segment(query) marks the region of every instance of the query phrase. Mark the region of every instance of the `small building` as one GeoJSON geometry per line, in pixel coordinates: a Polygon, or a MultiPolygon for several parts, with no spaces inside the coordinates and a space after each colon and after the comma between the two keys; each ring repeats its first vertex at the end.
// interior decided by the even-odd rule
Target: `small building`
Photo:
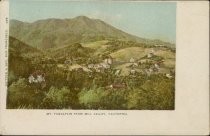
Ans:
{"type": "Polygon", "coordinates": [[[107,57],[109,58],[104,59],[104,63],[111,65],[113,62],[113,61],[112,57],[107,57]]]}
{"type": "Polygon", "coordinates": [[[28,80],[30,84],[34,82],[35,79],[33,75],[30,75],[28,79],[28,80]]]}
{"type": "Polygon", "coordinates": [[[156,69],[160,69],[160,66],[156,63],[155,62],[154,66],[156,69]]]}
{"type": "Polygon", "coordinates": [[[37,75],[37,79],[38,83],[45,82],[45,78],[41,75],[37,75]]]}
{"type": "Polygon", "coordinates": [[[115,75],[117,76],[120,75],[121,71],[122,70],[118,69],[115,71],[115,75]]]}
{"type": "Polygon", "coordinates": [[[28,77],[28,81],[30,84],[33,83],[40,83],[45,82],[45,74],[39,70],[36,71],[28,77]]]}
{"type": "Polygon", "coordinates": [[[150,58],[154,56],[154,54],[150,52],[150,53],[147,54],[147,58],[150,58]]]}

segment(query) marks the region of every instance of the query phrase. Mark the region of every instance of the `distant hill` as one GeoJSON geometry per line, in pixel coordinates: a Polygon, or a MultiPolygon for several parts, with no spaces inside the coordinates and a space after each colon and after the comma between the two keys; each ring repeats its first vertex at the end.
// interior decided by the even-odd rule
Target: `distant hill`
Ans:
{"type": "Polygon", "coordinates": [[[9,62],[8,64],[9,74],[8,76],[9,84],[19,76],[27,77],[31,72],[34,67],[35,59],[36,59],[40,60],[41,56],[43,56],[44,53],[41,51],[35,48],[30,46],[19,40],[15,38],[10,36],[9,39],[9,56],[8,60],[9,62]]]}
{"type": "Polygon", "coordinates": [[[25,57],[31,57],[35,55],[39,55],[43,53],[40,50],[30,46],[15,38],[11,36],[9,38],[9,57],[11,56],[16,57],[14,56],[25,57]]]}
{"type": "Polygon", "coordinates": [[[25,43],[34,47],[46,49],[50,48],[67,46],[75,43],[88,42],[92,42],[101,40],[118,39],[130,41],[134,41],[142,43],[151,44],[163,44],[169,46],[173,46],[175,45],[165,42],[163,42],[159,40],[151,40],[142,38],[129,34],[118,29],[98,19],[91,19],[85,16],[80,16],[70,19],[51,19],[39,20],[32,23],[23,22],[16,20],[11,20],[10,23],[10,35],[20,40],[25,42],[25,43]]]}
{"type": "Polygon", "coordinates": [[[84,47],[80,44],[78,43],[74,43],[76,44],[71,45],[58,49],[52,51],[48,54],[54,58],[85,58],[89,57],[90,54],[93,53],[94,50],[86,47],[84,47]]]}

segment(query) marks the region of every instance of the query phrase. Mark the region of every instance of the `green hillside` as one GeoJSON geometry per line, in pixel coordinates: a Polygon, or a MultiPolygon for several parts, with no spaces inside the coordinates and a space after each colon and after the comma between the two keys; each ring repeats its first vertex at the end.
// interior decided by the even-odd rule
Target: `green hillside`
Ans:
{"type": "Polygon", "coordinates": [[[26,43],[31,46],[44,49],[67,46],[71,44],[85,42],[91,42],[103,40],[117,39],[135,41],[148,44],[163,44],[169,46],[173,46],[175,45],[165,42],[164,42],[157,40],[151,40],[142,38],[129,34],[118,29],[98,19],[92,19],[85,16],[80,16],[70,19],[51,19],[39,20],[31,23],[23,22],[16,20],[11,20],[10,23],[10,35],[26,43]]]}
{"type": "MultiPolygon", "coordinates": [[[[27,77],[31,70],[35,68],[34,65],[34,63],[38,63],[35,61],[38,59],[44,56],[44,53],[39,50],[28,45],[22,42],[17,39],[10,36],[9,39],[9,76],[8,78],[9,84],[13,81],[18,79],[19,76],[22,76],[27,77]]],[[[37,65],[39,64],[35,64],[37,65]]]]}

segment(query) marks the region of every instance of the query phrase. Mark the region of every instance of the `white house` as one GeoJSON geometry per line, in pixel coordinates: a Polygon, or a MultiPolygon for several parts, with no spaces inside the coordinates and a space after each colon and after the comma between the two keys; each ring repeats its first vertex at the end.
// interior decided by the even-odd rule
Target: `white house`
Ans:
{"type": "Polygon", "coordinates": [[[104,63],[111,65],[113,62],[113,60],[111,56],[107,57],[109,58],[104,59],[104,63]]]}
{"type": "Polygon", "coordinates": [[[45,82],[45,80],[43,76],[41,75],[37,75],[37,79],[38,83],[45,82]]]}
{"type": "Polygon", "coordinates": [[[118,69],[115,71],[115,75],[119,75],[121,71],[122,70],[118,69]]]}
{"type": "Polygon", "coordinates": [[[28,80],[30,84],[33,83],[40,83],[45,82],[45,78],[41,75],[37,75],[36,79],[33,75],[30,75],[28,79],[28,80]]]}
{"type": "Polygon", "coordinates": [[[30,75],[28,79],[29,83],[33,83],[35,79],[33,75],[30,75]]]}
{"type": "Polygon", "coordinates": [[[159,70],[160,69],[159,65],[155,63],[154,66],[155,68],[159,70]]]}

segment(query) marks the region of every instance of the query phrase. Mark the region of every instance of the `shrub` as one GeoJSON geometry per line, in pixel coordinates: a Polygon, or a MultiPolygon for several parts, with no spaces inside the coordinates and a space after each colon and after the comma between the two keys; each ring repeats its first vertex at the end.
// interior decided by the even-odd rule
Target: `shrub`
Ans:
{"type": "Polygon", "coordinates": [[[103,98],[102,96],[101,103],[103,109],[116,110],[120,110],[127,109],[127,100],[128,90],[124,89],[113,89],[111,90],[105,90],[104,94],[105,94],[103,98]]]}
{"type": "Polygon", "coordinates": [[[74,108],[76,103],[77,103],[77,95],[74,94],[71,90],[66,87],[63,87],[60,89],[52,86],[49,90],[47,94],[46,92],[46,96],[43,100],[42,105],[43,108],[52,109],[57,109],[70,108],[74,108]]]}
{"type": "Polygon", "coordinates": [[[44,95],[41,90],[40,90],[35,87],[28,85],[26,80],[25,78],[21,78],[16,81],[18,82],[14,82],[9,86],[8,90],[7,101],[8,107],[6,108],[13,108],[24,107],[28,107],[30,105],[31,108],[39,108],[40,106],[40,104],[44,96],[44,95]]]}
{"type": "Polygon", "coordinates": [[[103,96],[103,92],[102,88],[98,88],[94,87],[89,90],[85,89],[84,89],[78,94],[79,96],[79,103],[85,107],[85,108],[92,109],[96,109],[100,108],[100,101],[103,96]]]}
{"type": "Polygon", "coordinates": [[[174,93],[175,91],[174,80],[169,79],[165,78],[162,76],[158,76],[154,75],[151,79],[151,80],[146,81],[144,85],[143,84],[142,89],[146,91],[145,96],[145,97],[147,100],[147,104],[150,105],[149,109],[164,110],[170,110],[174,109],[174,93]]]}
{"type": "Polygon", "coordinates": [[[83,108],[90,109],[125,109],[126,107],[126,99],[127,95],[126,90],[104,90],[104,88],[97,88],[96,86],[92,88],[88,90],[89,89],[83,89],[79,94],[79,102],[85,107],[83,108]]]}
{"type": "Polygon", "coordinates": [[[149,108],[148,101],[146,96],[146,92],[142,91],[144,90],[138,89],[132,89],[134,90],[130,90],[128,96],[127,101],[128,99],[127,105],[127,109],[140,109],[142,110],[147,109],[149,108]]]}

